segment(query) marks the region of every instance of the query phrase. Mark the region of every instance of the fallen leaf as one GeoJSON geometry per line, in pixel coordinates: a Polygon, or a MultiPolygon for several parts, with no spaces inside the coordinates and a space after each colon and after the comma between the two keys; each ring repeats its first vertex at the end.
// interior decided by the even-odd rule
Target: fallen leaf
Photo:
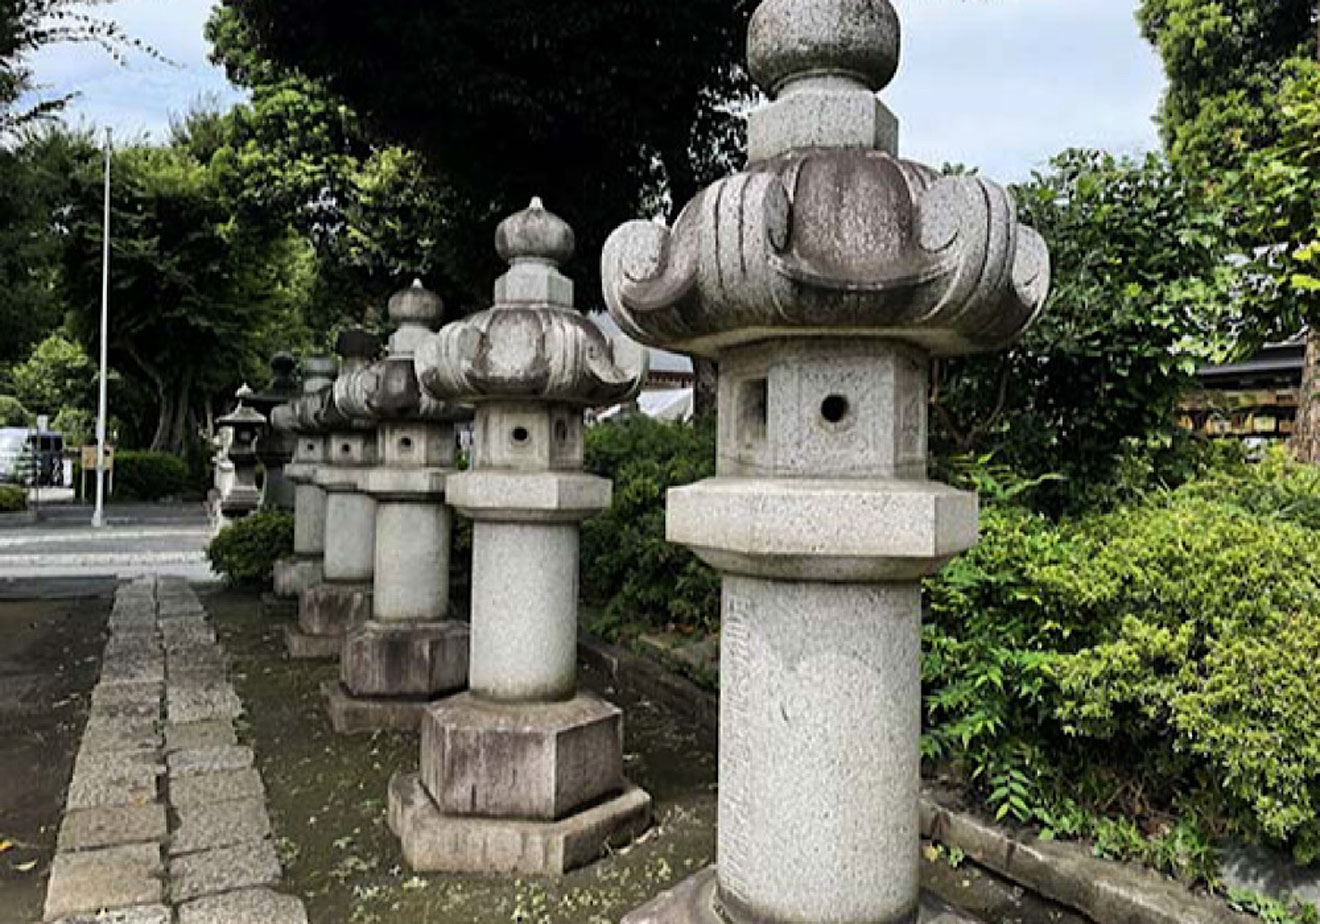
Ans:
{"type": "Polygon", "coordinates": [[[14,845],[10,842],[5,840],[0,840],[0,853],[3,853],[13,848],[14,845]]]}
{"type": "Polygon", "coordinates": [[[15,865],[15,869],[20,872],[28,872],[37,866],[37,860],[33,860],[15,865]]]}

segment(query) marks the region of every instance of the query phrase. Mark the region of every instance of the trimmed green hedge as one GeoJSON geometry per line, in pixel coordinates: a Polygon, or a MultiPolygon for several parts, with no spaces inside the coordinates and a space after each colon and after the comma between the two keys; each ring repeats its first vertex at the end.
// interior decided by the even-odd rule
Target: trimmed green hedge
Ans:
{"type": "Polygon", "coordinates": [[[291,514],[279,511],[263,511],[237,521],[216,535],[207,546],[206,553],[215,571],[223,575],[228,584],[244,587],[262,587],[271,583],[275,561],[292,554],[294,539],[294,519],[291,514]]]}
{"type": "Polygon", "coordinates": [[[21,486],[11,485],[0,485],[0,513],[22,512],[28,508],[27,490],[21,486]]]}
{"type": "Polygon", "coordinates": [[[1061,834],[1081,834],[1127,844],[1115,853],[1133,855],[1189,878],[1208,878],[1206,839],[1226,835],[1290,848],[1302,863],[1320,856],[1320,522],[1320,474],[1274,456],[1259,466],[1233,466],[1114,512],[1057,524],[1013,506],[991,506],[984,512],[981,543],[928,582],[929,619],[925,631],[925,755],[979,787],[998,812],[1061,834]],[[1200,833],[1172,849],[1164,840],[1179,832],[1171,819],[1190,821],[1200,833]]]}
{"type": "Polygon", "coordinates": [[[684,548],[665,542],[665,495],[668,487],[691,483],[715,474],[715,436],[713,424],[699,427],[659,422],[639,416],[621,422],[601,424],[588,430],[586,440],[586,468],[613,481],[613,505],[608,511],[584,522],[582,534],[582,580],[585,597],[604,606],[604,621],[590,628],[605,635],[613,635],[621,625],[642,623],[707,628],[718,626],[720,588],[718,575],[684,548]]]}
{"type": "Polygon", "coordinates": [[[155,501],[170,498],[179,498],[188,494],[192,483],[187,465],[183,460],[169,453],[142,451],[121,451],[114,457],[114,497],[120,500],[155,501]]]}

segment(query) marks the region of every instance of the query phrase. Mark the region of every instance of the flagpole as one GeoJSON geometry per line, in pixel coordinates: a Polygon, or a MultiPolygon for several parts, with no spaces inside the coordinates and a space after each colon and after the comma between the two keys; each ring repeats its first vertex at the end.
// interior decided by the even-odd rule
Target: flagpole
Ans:
{"type": "Polygon", "coordinates": [[[96,528],[104,526],[104,501],[106,446],[107,392],[107,357],[110,236],[111,129],[106,127],[105,138],[104,189],[104,226],[100,339],[99,394],[98,401],[96,475],[96,492],[95,507],[91,525],[96,528]]]}

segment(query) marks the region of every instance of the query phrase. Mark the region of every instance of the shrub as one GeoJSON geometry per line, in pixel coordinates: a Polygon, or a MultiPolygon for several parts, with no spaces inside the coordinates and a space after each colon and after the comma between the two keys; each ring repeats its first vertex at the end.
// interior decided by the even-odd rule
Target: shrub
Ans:
{"type": "Polygon", "coordinates": [[[292,515],[281,511],[263,511],[239,520],[221,531],[207,546],[206,553],[215,571],[225,576],[226,582],[234,586],[249,587],[263,587],[272,581],[274,562],[293,553],[294,531],[294,519],[292,515]]]}
{"type": "Polygon", "coordinates": [[[169,453],[137,451],[121,451],[114,458],[114,485],[116,498],[123,500],[156,501],[166,498],[177,498],[189,493],[190,479],[188,468],[183,460],[169,453]]]}
{"type": "Polygon", "coordinates": [[[1115,834],[1163,832],[1158,847],[1145,842],[1143,857],[1175,873],[1206,877],[1208,850],[1184,827],[1168,827],[1171,812],[1213,831],[1290,847],[1301,862],[1320,856],[1320,590],[1320,479],[1314,471],[1273,456],[1259,467],[1230,466],[1116,512],[1056,524],[1013,506],[991,506],[984,513],[982,542],[927,584],[930,615],[925,631],[925,755],[960,771],[984,792],[997,812],[1059,832],[1095,836],[1098,846],[1140,842],[1115,834]]]}
{"type": "Polygon", "coordinates": [[[585,596],[604,605],[605,622],[596,629],[610,633],[623,623],[640,622],[707,628],[719,624],[719,576],[687,550],[665,541],[665,493],[670,486],[687,484],[714,474],[714,429],[659,422],[640,416],[621,422],[604,424],[587,431],[586,464],[590,471],[614,481],[613,505],[608,511],[585,522],[582,535],[582,577],[585,596]]]}
{"type": "Polygon", "coordinates": [[[0,513],[18,512],[26,510],[28,505],[26,490],[20,486],[0,484],[0,513]]]}

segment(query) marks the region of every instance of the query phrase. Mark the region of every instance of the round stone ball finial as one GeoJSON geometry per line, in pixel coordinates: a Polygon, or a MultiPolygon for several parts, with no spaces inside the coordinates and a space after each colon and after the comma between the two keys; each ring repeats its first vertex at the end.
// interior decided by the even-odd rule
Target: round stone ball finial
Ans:
{"type": "Polygon", "coordinates": [[[501,222],[496,231],[496,249],[502,259],[511,264],[528,261],[539,262],[559,266],[571,259],[575,250],[575,236],[570,226],[562,219],[545,208],[540,198],[533,198],[529,206],[501,222]]]}
{"type": "Polygon", "coordinates": [[[900,23],[890,0],[765,0],[752,16],[748,37],[748,62],[753,78],[773,99],[789,84],[803,78],[840,77],[857,81],[872,91],[879,91],[891,81],[898,67],[900,44],[900,23]]]}
{"type": "Polygon", "coordinates": [[[388,301],[388,313],[391,320],[398,324],[413,324],[433,328],[438,327],[443,315],[443,302],[437,294],[425,288],[420,279],[415,279],[411,285],[395,293],[388,301]]]}
{"type": "Polygon", "coordinates": [[[255,393],[245,381],[236,391],[235,396],[241,405],[243,403],[248,399],[253,397],[255,393]]]}

